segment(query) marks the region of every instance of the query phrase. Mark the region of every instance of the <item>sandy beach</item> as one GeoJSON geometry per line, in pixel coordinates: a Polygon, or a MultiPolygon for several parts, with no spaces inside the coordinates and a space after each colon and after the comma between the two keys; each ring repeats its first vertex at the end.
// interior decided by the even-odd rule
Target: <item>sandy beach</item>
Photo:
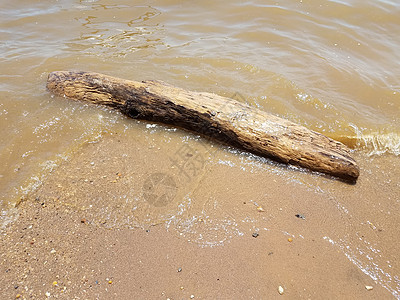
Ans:
{"type": "MultiPolygon", "coordinates": [[[[128,136],[118,137],[108,134],[96,143],[88,144],[73,159],[66,161],[46,179],[42,187],[19,205],[19,218],[3,232],[0,244],[1,292],[3,299],[41,299],[45,298],[74,299],[267,299],[273,298],[336,299],[391,299],[392,295],[368,276],[346,257],[341,249],[332,245],[322,234],[334,228],[338,215],[333,211],[320,212],[319,195],[300,189],[290,191],[279,175],[266,172],[261,180],[256,173],[243,177],[236,168],[226,174],[226,166],[215,167],[199,182],[201,198],[207,198],[212,184],[219,178],[219,186],[227,187],[219,190],[219,202],[227,207],[214,216],[193,205],[185,212],[197,218],[182,218],[181,223],[174,223],[165,219],[165,210],[174,210],[173,203],[153,209],[148,208],[147,214],[140,213],[143,219],[135,220],[142,226],[128,228],[127,217],[135,215],[125,206],[108,195],[123,195],[129,190],[139,189],[148,170],[162,171],[159,162],[168,151],[134,143],[128,136]],[[267,198],[259,198],[256,186],[270,181],[267,198]],[[229,219],[243,222],[238,223],[217,227],[229,219]],[[287,196],[296,192],[297,203],[287,196]],[[189,219],[194,219],[189,227],[182,224],[189,219]],[[283,287],[283,294],[278,293],[279,286],[283,287]],[[306,202],[302,195],[308,197],[306,202]],[[305,215],[296,216],[300,212],[305,215]]],[[[216,155],[235,155],[220,149],[216,155]]],[[[321,177],[305,172],[304,176],[321,177]]],[[[285,168],[271,164],[271,168],[285,168]]],[[[293,169],[284,172],[298,172],[293,169]]],[[[196,192],[192,191],[194,201],[196,192]]]]}
{"type": "MultiPolygon", "coordinates": [[[[0,299],[384,299],[400,299],[400,34],[400,7],[396,1],[376,0],[354,1],[264,1],[96,0],[54,1],[2,1],[0,15],[0,299]],[[250,154],[176,127],[179,123],[166,118],[149,119],[167,123],[171,126],[131,119],[112,109],[68,99],[62,93],[58,96],[46,88],[48,77],[53,71],[88,71],[135,81],[158,80],[189,91],[214,94],[230,98],[327,136],[348,146],[360,169],[360,175],[354,184],[250,154]]],[[[335,161],[331,155],[325,155],[328,161],[335,161]]]]}

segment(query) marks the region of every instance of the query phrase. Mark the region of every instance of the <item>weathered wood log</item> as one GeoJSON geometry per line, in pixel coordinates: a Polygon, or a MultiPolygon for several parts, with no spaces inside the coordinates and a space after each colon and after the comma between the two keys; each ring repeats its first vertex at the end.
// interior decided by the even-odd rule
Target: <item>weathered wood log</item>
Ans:
{"type": "Polygon", "coordinates": [[[194,131],[261,156],[272,158],[278,161],[299,166],[338,177],[346,180],[355,181],[359,175],[359,169],[355,161],[350,155],[350,150],[344,145],[321,134],[294,123],[229,98],[224,97],[209,93],[193,92],[178,88],[159,81],[146,81],[140,82],[125,80],[96,73],[84,72],[55,71],[49,74],[47,88],[55,94],[78,100],[88,101],[97,104],[107,105],[118,109],[130,117],[154,121],[181,127],[194,131]]]}

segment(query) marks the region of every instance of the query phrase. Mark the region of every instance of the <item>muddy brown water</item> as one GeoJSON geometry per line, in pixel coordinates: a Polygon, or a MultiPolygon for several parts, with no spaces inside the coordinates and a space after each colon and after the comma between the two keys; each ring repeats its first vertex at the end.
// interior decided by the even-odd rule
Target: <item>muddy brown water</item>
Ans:
{"type": "MultiPolygon", "coordinates": [[[[399,227],[400,185],[400,83],[400,6],[394,1],[219,1],[95,1],[0,1],[0,179],[1,224],[16,221],[16,204],[34,191],[65,162],[73,161],[92,144],[106,145],[116,136],[140,146],[140,181],[131,189],[112,195],[117,206],[118,218],[106,211],[107,202],[98,201],[92,213],[99,221],[108,218],[112,226],[142,227],[161,221],[192,242],[205,247],[220,246],[250,230],[272,230],[307,240],[307,234],[290,223],[275,224],[273,215],[285,211],[302,214],[319,229],[311,234],[335,247],[368,276],[386,288],[396,297],[400,297],[399,227]],[[133,80],[158,79],[191,90],[212,92],[233,98],[298,123],[343,142],[352,148],[361,168],[360,179],[356,185],[349,185],[324,177],[274,163],[209,141],[179,129],[128,119],[116,112],[52,96],[44,89],[47,76],[50,71],[72,69],[94,71],[133,80]],[[268,214],[249,220],[239,203],[243,199],[256,207],[260,204],[268,214]],[[282,197],[281,206],[275,202],[267,199],[282,197]],[[197,225],[207,219],[208,228],[197,225]]],[[[131,150],[114,157],[135,157],[131,150]]],[[[95,204],[83,202],[73,204],[84,208],[95,204]]],[[[77,201],[72,197],[65,202],[77,201]]]]}

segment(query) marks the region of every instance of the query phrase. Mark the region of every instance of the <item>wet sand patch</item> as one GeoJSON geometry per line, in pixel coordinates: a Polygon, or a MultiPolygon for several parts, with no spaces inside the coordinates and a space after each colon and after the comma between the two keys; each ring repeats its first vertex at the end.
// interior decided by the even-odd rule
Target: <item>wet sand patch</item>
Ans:
{"type": "MultiPolygon", "coordinates": [[[[240,165],[240,160],[247,159],[221,148],[213,153],[212,161],[199,171],[197,176],[188,181],[168,160],[177,153],[167,145],[154,148],[151,143],[133,143],[134,138],[128,139],[107,135],[97,143],[89,144],[77,155],[54,171],[39,190],[19,206],[19,220],[8,226],[0,241],[3,295],[11,299],[19,294],[26,298],[50,295],[61,298],[132,298],[189,299],[192,295],[197,299],[222,298],[270,298],[279,296],[278,287],[283,286],[285,296],[295,298],[347,297],[356,298],[389,298],[390,293],[374,281],[346,257],[344,251],[330,242],[351,234],[353,225],[346,213],[339,210],[332,193],[321,193],[308,186],[295,183],[278,172],[292,172],[278,165],[268,164],[262,169],[249,170],[250,164],[240,165]],[[159,206],[154,205],[142,189],[151,174],[167,174],[173,178],[177,188],[174,198],[159,206]],[[373,286],[373,290],[367,291],[365,286],[373,286]]],[[[153,186],[154,195],[163,195],[165,186],[158,190],[153,186]]],[[[315,176],[316,180],[326,180],[314,175],[298,173],[297,181],[303,176],[315,176]]],[[[202,145],[189,144],[200,152],[202,145]]]]}

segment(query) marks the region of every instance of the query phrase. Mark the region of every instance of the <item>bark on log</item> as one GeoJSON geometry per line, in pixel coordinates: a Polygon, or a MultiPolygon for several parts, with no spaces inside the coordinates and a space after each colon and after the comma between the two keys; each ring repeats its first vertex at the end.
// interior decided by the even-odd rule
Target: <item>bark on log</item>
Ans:
{"type": "Polygon", "coordinates": [[[49,74],[47,85],[48,90],[55,94],[77,100],[82,100],[114,107],[131,117],[164,123],[185,128],[259,155],[275,159],[282,162],[299,166],[355,182],[359,175],[359,169],[355,161],[350,155],[350,150],[344,145],[321,134],[289,121],[231,99],[209,93],[193,92],[178,88],[159,81],[146,81],[140,82],[125,80],[96,73],[84,72],[57,71],[49,74]]]}

